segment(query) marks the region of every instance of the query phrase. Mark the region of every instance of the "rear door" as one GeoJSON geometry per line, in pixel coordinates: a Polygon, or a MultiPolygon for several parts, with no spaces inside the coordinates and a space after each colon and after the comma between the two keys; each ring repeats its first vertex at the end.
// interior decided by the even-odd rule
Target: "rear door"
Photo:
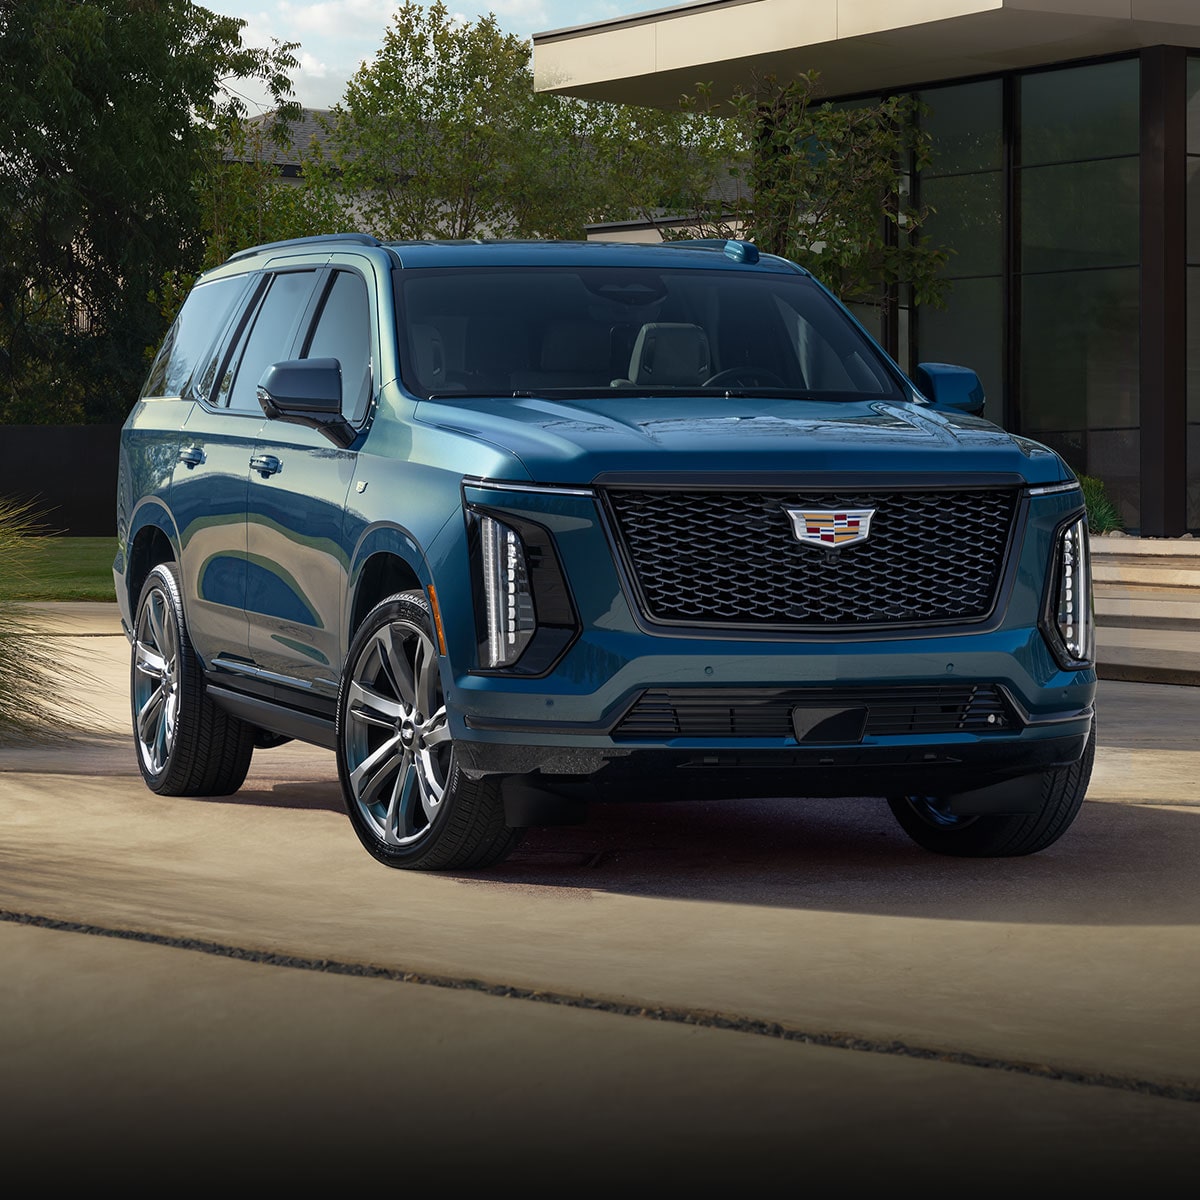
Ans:
{"type": "Polygon", "coordinates": [[[258,273],[247,297],[196,382],[197,397],[184,429],[172,486],[172,505],[180,531],[183,584],[193,644],[208,665],[241,672],[249,661],[245,603],[250,565],[247,553],[246,516],[250,464],[265,417],[254,390],[240,386],[245,379],[261,375],[260,361],[266,364],[288,355],[319,274],[315,269],[258,273]]]}

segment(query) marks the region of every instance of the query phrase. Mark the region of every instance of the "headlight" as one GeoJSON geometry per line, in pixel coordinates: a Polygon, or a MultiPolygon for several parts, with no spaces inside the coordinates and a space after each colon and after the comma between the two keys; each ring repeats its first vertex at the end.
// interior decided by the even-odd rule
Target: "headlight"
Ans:
{"type": "Polygon", "coordinates": [[[490,669],[504,667],[516,661],[531,641],[537,626],[524,543],[516,530],[487,514],[480,517],[480,531],[486,622],[486,651],[485,666],[490,669]]]}
{"type": "MultiPolygon", "coordinates": [[[[470,554],[477,646],[477,670],[532,677],[548,674],[578,635],[580,626],[550,529],[520,514],[498,507],[485,507],[477,501],[468,501],[465,507],[470,554]]],[[[499,501],[512,501],[512,494],[497,493],[499,501]]]]}
{"type": "Polygon", "coordinates": [[[1064,668],[1078,668],[1092,665],[1095,657],[1095,633],[1093,613],[1090,553],[1086,516],[1080,516],[1059,529],[1057,534],[1047,616],[1051,644],[1064,668]]]}

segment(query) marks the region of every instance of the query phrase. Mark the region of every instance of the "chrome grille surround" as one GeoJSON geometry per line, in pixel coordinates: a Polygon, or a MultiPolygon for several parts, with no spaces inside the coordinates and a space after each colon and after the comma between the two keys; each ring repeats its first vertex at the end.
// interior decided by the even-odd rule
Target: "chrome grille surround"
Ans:
{"type": "Polygon", "coordinates": [[[601,490],[622,560],[644,617],[655,624],[806,630],[937,625],[985,620],[995,607],[1022,494],[1018,487],[950,488],[933,486],[879,490],[799,491],[732,487],[699,489],[611,486],[601,490]],[[788,508],[830,511],[873,510],[868,540],[828,549],[801,544],[793,534],[788,508]]]}

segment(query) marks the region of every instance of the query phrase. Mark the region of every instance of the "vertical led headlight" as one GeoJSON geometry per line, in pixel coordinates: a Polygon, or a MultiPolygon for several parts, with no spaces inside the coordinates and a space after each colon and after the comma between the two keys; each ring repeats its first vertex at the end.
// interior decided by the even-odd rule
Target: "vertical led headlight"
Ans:
{"type": "Polygon", "coordinates": [[[1095,645],[1089,541],[1086,517],[1081,516],[1061,528],[1058,532],[1048,618],[1058,654],[1066,667],[1088,666],[1094,661],[1095,645]]]}
{"type": "Polygon", "coordinates": [[[536,620],[524,543],[516,530],[486,514],[479,518],[487,635],[486,666],[492,669],[506,666],[516,661],[528,645],[536,629],[536,620]]]}

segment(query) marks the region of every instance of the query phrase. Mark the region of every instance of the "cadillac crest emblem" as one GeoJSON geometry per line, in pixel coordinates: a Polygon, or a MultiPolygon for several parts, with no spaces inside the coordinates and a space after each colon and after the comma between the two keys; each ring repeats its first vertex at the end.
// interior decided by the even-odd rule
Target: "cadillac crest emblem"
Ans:
{"type": "Polygon", "coordinates": [[[835,549],[865,541],[868,537],[870,524],[876,510],[806,510],[785,505],[784,509],[792,523],[794,537],[803,544],[825,549],[835,549]]]}

